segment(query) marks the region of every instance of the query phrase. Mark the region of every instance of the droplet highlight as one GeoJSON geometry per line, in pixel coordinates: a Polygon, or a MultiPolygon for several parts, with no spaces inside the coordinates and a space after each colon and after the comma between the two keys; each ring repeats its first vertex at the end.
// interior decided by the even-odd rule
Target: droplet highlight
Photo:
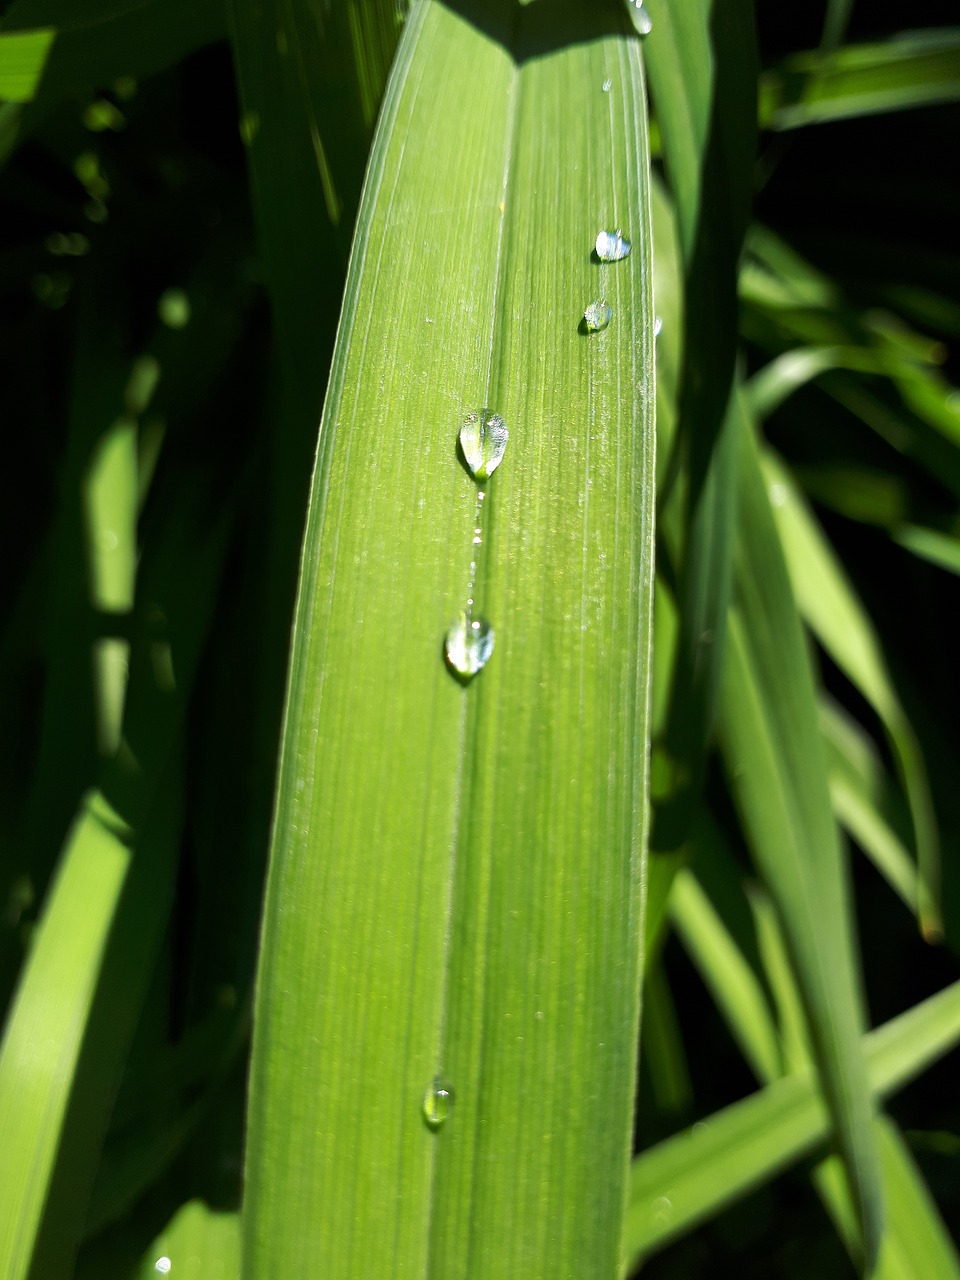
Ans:
{"type": "Polygon", "coordinates": [[[603,81],[602,86],[602,91],[605,93],[609,93],[612,87],[612,79],[608,78],[603,81]]]}
{"type": "Polygon", "coordinates": [[[449,1084],[438,1077],[429,1084],[424,1096],[422,1110],[424,1119],[428,1127],[433,1131],[437,1131],[445,1124],[453,1107],[454,1097],[453,1091],[449,1084]]]}
{"type": "Polygon", "coordinates": [[[627,257],[631,251],[631,242],[623,237],[621,232],[618,228],[616,231],[601,231],[596,238],[595,250],[598,258],[601,262],[610,262],[619,261],[627,257]]]}
{"type": "Polygon", "coordinates": [[[500,415],[487,409],[477,412],[470,412],[464,418],[458,436],[465,460],[476,481],[485,481],[500,464],[504,456],[509,437],[507,426],[500,415]]]}
{"type": "Polygon", "coordinates": [[[445,641],[445,657],[454,672],[464,680],[472,679],[488,662],[493,652],[495,639],[493,628],[484,618],[471,616],[466,612],[461,612],[447,633],[445,641]]]}
{"type": "Polygon", "coordinates": [[[170,1258],[166,1256],[162,1256],[156,1260],[154,1267],[155,1271],[159,1274],[165,1275],[171,1273],[172,1265],[170,1258]]]}
{"type": "Polygon", "coordinates": [[[599,299],[590,304],[585,310],[583,316],[583,325],[587,332],[600,332],[608,326],[613,316],[613,308],[606,301],[599,299]]]}
{"type": "Polygon", "coordinates": [[[662,329],[662,324],[663,324],[661,316],[655,315],[653,331],[653,334],[655,338],[659,335],[662,329]]]}

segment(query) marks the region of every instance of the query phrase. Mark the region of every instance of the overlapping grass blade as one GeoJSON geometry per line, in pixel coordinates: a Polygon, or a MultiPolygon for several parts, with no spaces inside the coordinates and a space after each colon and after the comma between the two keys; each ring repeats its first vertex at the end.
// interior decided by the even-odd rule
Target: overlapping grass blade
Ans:
{"type": "Polygon", "coordinates": [[[611,1276],[617,1271],[636,1050],[649,628],[652,587],[653,327],[645,112],[639,50],[621,7],[568,3],[545,6],[416,4],[407,20],[368,171],[323,423],[302,571],[256,1014],[244,1215],[244,1268],[251,1279],[322,1269],[333,1274],[611,1276]],[[504,416],[511,434],[506,459],[485,489],[480,553],[474,550],[478,488],[458,460],[454,443],[462,414],[488,404],[504,416]],[[496,648],[487,668],[466,688],[443,669],[442,636],[470,593],[495,628],[496,648]],[[600,268],[590,257],[597,231],[619,227],[634,243],[629,258],[600,268]],[[455,1094],[449,1118],[434,1133],[423,1120],[424,1095],[438,1075],[455,1094]],[[577,331],[584,305],[601,295],[615,310],[610,328],[592,336],[577,331]]]}
{"type": "Polygon", "coordinates": [[[942,932],[939,899],[939,839],[922,755],[908,718],[893,686],[874,626],[834,552],[786,468],[769,450],[762,456],[765,477],[794,592],[805,621],[824,648],[877,712],[889,737],[910,804],[916,837],[918,869],[918,917],[925,936],[936,939],[942,932]]]}
{"type": "Polygon", "coordinates": [[[714,5],[709,0],[678,6],[653,1],[649,9],[655,35],[648,44],[650,75],[666,169],[673,189],[686,289],[683,368],[678,407],[680,434],[674,442],[685,462],[682,550],[677,588],[681,625],[670,716],[665,735],[664,755],[673,771],[672,792],[659,801],[653,841],[656,848],[677,847],[685,837],[687,819],[701,784],[706,744],[714,718],[730,584],[734,521],[736,447],[730,431],[723,428],[736,348],[736,316],[730,307],[751,198],[756,109],[750,69],[755,59],[751,6],[739,3],[714,5]]]}
{"type": "Polygon", "coordinates": [[[736,575],[736,607],[732,616],[720,722],[721,746],[751,852],[779,908],[809,1018],[825,1090],[854,1187],[868,1258],[875,1256],[882,1230],[881,1194],[871,1131],[871,1113],[859,1043],[863,1014],[839,838],[831,811],[812,680],[800,624],[778,540],[750,424],[741,416],[741,516],[736,575]]]}
{"type": "Polygon", "coordinates": [[[878,44],[851,45],[825,53],[814,52],[792,56],[780,67],[761,76],[759,114],[763,127],[782,130],[869,114],[907,109],[939,102],[955,102],[960,96],[960,28],[950,27],[906,34],[878,44]]]}
{"type": "MultiPolygon", "coordinates": [[[[624,1252],[633,1267],[645,1257],[816,1148],[829,1137],[833,1125],[812,1073],[800,1073],[783,1079],[642,1154],[633,1163],[624,1252]]],[[[872,1088],[880,1097],[902,1087],[960,1041],[960,984],[954,984],[864,1038],[872,1088]]]]}

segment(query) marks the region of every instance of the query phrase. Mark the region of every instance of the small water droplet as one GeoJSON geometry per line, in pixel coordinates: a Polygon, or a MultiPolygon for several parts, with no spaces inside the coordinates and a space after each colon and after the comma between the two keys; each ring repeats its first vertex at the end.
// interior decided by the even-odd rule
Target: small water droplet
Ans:
{"type": "Polygon", "coordinates": [[[440,1129],[448,1118],[454,1102],[454,1093],[449,1084],[439,1077],[430,1082],[424,1096],[422,1109],[425,1122],[431,1130],[436,1131],[440,1129]]]}
{"type": "Polygon", "coordinates": [[[631,250],[631,242],[622,236],[620,229],[614,231],[601,231],[598,235],[596,240],[595,249],[598,259],[602,262],[620,261],[628,256],[631,250]]]}
{"type": "Polygon", "coordinates": [[[162,1256],[156,1260],[154,1268],[157,1273],[162,1274],[166,1274],[170,1273],[172,1266],[170,1258],[166,1256],[162,1256]]]}
{"type": "Polygon", "coordinates": [[[480,412],[470,412],[464,418],[459,434],[459,438],[464,457],[471,472],[478,481],[485,481],[499,465],[503,459],[510,434],[503,419],[500,415],[485,408],[480,412]]]}
{"type": "Polygon", "coordinates": [[[608,93],[612,87],[612,79],[608,78],[603,81],[602,90],[604,93],[608,93]]]}
{"type": "Polygon", "coordinates": [[[655,337],[659,336],[662,329],[662,317],[655,315],[653,332],[655,337]]]}
{"type": "Polygon", "coordinates": [[[608,326],[613,316],[613,308],[603,300],[599,299],[590,304],[584,311],[583,320],[586,331],[595,332],[601,331],[608,326]]]}
{"type": "Polygon", "coordinates": [[[456,621],[448,630],[445,641],[445,653],[447,661],[455,673],[465,680],[473,677],[485,666],[493,652],[495,639],[493,629],[485,619],[471,617],[465,612],[461,612],[456,621]]]}

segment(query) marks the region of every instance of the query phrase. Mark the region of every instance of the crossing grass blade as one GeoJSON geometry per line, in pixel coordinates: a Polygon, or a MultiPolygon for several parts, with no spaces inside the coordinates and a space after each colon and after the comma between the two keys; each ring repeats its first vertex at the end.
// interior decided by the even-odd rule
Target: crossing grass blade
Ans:
{"type": "MultiPolygon", "coordinates": [[[[788,1076],[709,1118],[706,1122],[662,1142],[635,1159],[632,1170],[625,1242],[626,1257],[632,1267],[667,1243],[827,1141],[833,1125],[811,1072],[788,1076]]],[[[905,1085],[960,1041],[960,984],[954,984],[865,1037],[864,1045],[873,1090],[882,1097],[905,1085]]]]}
{"type": "Polygon", "coordinates": [[[763,480],[751,425],[741,416],[741,518],[736,575],[736,607],[732,616],[720,722],[721,746],[751,852],[779,908],[811,1028],[817,1060],[858,1205],[867,1262],[876,1256],[882,1231],[882,1207],[871,1114],[860,1048],[863,1011],[839,837],[830,807],[826,772],[817,723],[813,683],[799,621],[763,480]]]}
{"type": "Polygon", "coordinates": [[[649,185],[641,56],[621,6],[416,3],[406,22],[368,169],[322,427],[302,565],[255,1019],[244,1213],[244,1269],[250,1280],[322,1270],[337,1275],[612,1276],[618,1271],[634,1079],[639,985],[652,554],[653,358],[649,185]],[[478,490],[455,451],[462,414],[491,405],[511,431],[506,459],[485,487],[481,549],[474,550],[478,490]],[[476,606],[495,626],[495,653],[471,686],[443,667],[442,638],[467,597],[474,557],[476,606]],[[634,244],[629,258],[603,267],[591,258],[597,231],[620,227],[634,244]],[[454,1093],[449,1118],[434,1131],[424,1122],[424,1095],[438,1076],[454,1093]],[[602,295],[615,310],[609,329],[589,336],[579,330],[585,305],[602,295]]]}
{"type": "Polygon", "coordinates": [[[960,31],[956,26],[910,33],[882,43],[850,46],[827,52],[794,55],[781,66],[761,76],[759,111],[761,123],[768,128],[782,130],[881,112],[897,111],[940,102],[954,102],[960,95],[960,31]]]}

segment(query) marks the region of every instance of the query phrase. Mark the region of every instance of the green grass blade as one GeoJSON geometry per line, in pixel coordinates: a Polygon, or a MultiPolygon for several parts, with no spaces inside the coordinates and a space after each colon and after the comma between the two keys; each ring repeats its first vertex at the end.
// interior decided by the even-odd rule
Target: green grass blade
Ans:
{"type": "MultiPolygon", "coordinates": [[[[940,1280],[956,1280],[960,1275],[960,1259],[930,1193],[897,1128],[888,1118],[880,1116],[876,1126],[889,1223],[872,1280],[922,1280],[935,1276],[940,1280]]],[[[856,1255],[858,1238],[846,1177],[841,1164],[834,1156],[819,1165],[814,1174],[816,1186],[849,1250],[856,1255]]]]}
{"type": "Polygon", "coordinates": [[[823,647],[876,711],[887,733],[910,804],[916,838],[918,871],[918,915],[922,930],[929,939],[943,934],[939,898],[940,866],[939,839],[926,772],[919,744],[893,685],[876,630],[837,557],[786,468],[769,450],[763,454],[764,473],[796,600],[806,622],[823,647]]]}
{"type": "Polygon", "coordinates": [[[0,1051],[0,1143],[5,1154],[0,1185],[0,1275],[18,1280],[27,1274],[49,1185],[72,1081],[116,906],[130,864],[130,832],[102,796],[96,793],[88,801],[69,837],[61,870],[51,892],[8,1022],[0,1051]]]}
{"type": "Polygon", "coordinates": [[[311,436],[320,413],[339,308],[340,292],[376,113],[400,27],[395,0],[330,5],[320,21],[312,8],[278,0],[265,4],[250,0],[229,0],[232,45],[242,105],[241,135],[247,148],[260,246],[264,257],[286,382],[298,414],[308,417],[311,436]]]}
{"type": "Polygon", "coordinates": [[[754,1074],[763,1082],[777,1078],[781,1073],[781,1054],[769,1004],[761,983],[726,929],[712,904],[692,872],[685,870],[679,872],[674,882],[670,903],[671,920],[701,975],[710,988],[754,1074]]]}
{"type": "Polygon", "coordinates": [[[240,1280],[240,1232],[239,1219],[236,1213],[214,1211],[200,1200],[193,1200],[182,1206],[148,1249],[136,1274],[136,1280],[155,1280],[158,1274],[169,1274],[175,1277],[182,1273],[202,1276],[204,1280],[240,1280]],[[169,1266],[163,1269],[161,1259],[165,1259],[169,1266]]]}
{"type": "Polygon", "coordinates": [[[738,548],[735,609],[732,618],[720,724],[721,745],[751,851],[780,911],[811,1025],[824,1087],[837,1127],[838,1139],[855,1187],[868,1255],[875,1254],[882,1230],[880,1194],[871,1130],[871,1112],[859,1043],[863,1017],[839,839],[831,811],[811,673],[800,624],[765,487],[751,427],[744,418],[741,425],[741,535],[738,548]]]}
{"type": "Polygon", "coordinates": [[[41,80],[55,31],[47,28],[38,30],[4,33],[0,33],[0,98],[7,102],[24,103],[32,101],[41,80]]]}
{"type": "Polygon", "coordinates": [[[646,49],[666,168],[673,191],[686,286],[684,346],[685,358],[678,408],[681,433],[678,441],[686,466],[684,533],[678,588],[681,626],[671,712],[665,745],[675,773],[673,792],[659,803],[653,841],[655,848],[677,848],[687,836],[687,822],[701,785],[707,743],[715,713],[729,595],[735,523],[735,433],[724,426],[736,350],[736,272],[750,208],[756,116],[752,6],[740,2],[716,4],[703,0],[679,6],[653,0],[649,7],[653,30],[646,49]]]}
{"type": "Polygon", "coordinates": [[[255,1020],[244,1219],[244,1269],[250,1280],[322,1270],[336,1275],[611,1276],[617,1271],[636,1051],[648,659],[652,573],[653,360],[649,188],[640,50],[621,9],[578,3],[544,6],[415,4],[401,41],[368,171],[321,436],[302,572],[255,1020]],[[462,413],[487,403],[505,416],[511,435],[506,459],[488,487],[480,555],[472,549],[478,490],[456,457],[455,440],[462,413]],[[443,666],[442,636],[465,601],[474,556],[476,604],[496,627],[496,653],[472,686],[462,687],[443,666]],[[423,1121],[424,1092],[440,1074],[457,1095],[449,1120],[435,1133],[423,1121]],[[634,245],[626,261],[600,267],[590,259],[597,231],[621,226],[634,245]],[[611,327],[590,337],[577,331],[584,306],[600,295],[615,308],[611,327]]]}
{"type": "Polygon", "coordinates": [[[907,524],[900,527],[894,533],[895,541],[915,555],[955,575],[960,575],[960,538],[924,526],[907,524]]]}
{"type": "Polygon", "coordinates": [[[829,53],[808,53],[794,56],[778,68],[761,76],[759,114],[763,127],[782,130],[868,114],[901,110],[941,102],[954,102],[960,97],[960,28],[950,27],[907,34],[883,43],[848,46],[829,53]]]}
{"type": "MultiPolygon", "coordinates": [[[[779,1081],[642,1154],[633,1163],[624,1252],[632,1266],[823,1143],[832,1131],[829,1113],[811,1073],[800,1073],[779,1081]]],[[[903,1086],[960,1041],[960,983],[954,984],[864,1038],[872,1088],[882,1096],[903,1086]]]]}

